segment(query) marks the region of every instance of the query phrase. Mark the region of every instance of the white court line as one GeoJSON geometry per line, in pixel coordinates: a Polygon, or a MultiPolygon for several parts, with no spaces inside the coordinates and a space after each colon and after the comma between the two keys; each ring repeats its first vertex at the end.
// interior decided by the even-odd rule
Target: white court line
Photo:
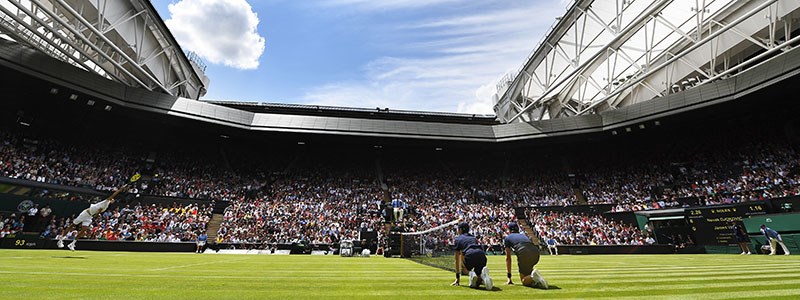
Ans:
{"type": "MultiPolygon", "coordinates": [[[[653,268],[649,267],[631,268],[590,268],[579,270],[543,269],[544,272],[555,274],[586,273],[587,272],[608,272],[610,271],[643,273],[653,271],[678,271],[683,270],[706,271],[720,271],[730,269],[734,269],[756,267],[767,268],[774,267],[779,268],[796,267],[800,267],[800,264],[748,264],[746,265],[709,266],[683,266],[663,267],[653,268]]],[[[243,258],[199,263],[151,269],[150,271],[161,271],[180,268],[213,264],[218,263],[228,263],[246,260],[250,257],[243,258]]],[[[377,273],[383,273],[387,271],[373,271],[377,273]]],[[[358,272],[371,272],[368,270],[358,272]]],[[[407,270],[405,272],[413,272],[415,271],[407,270]]],[[[318,271],[309,271],[312,272],[320,272],[318,271]]]]}
{"type": "MultiPolygon", "coordinates": [[[[41,275],[74,276],[99,277],[110,277],[129,278],[133,277],[142,278],[161,278],[184,279],[218,279],[241,280],[289,279],[308,278],[304,276],[238,276],[216,275],[179,275],[157,274],[125,274],[103,273],[79,273],[73,272],[69,273],[51,272],[12,272],[0,271],[0,274],[23,275],[41,275]]],[[[394,278],[393,281],[414,281],[425,280],[425,278],[438,279],[443,276],[416,276],[408,278],[394,278]]],[[[354,276],[348,275],[347,279],[374,279],[374,276],[354,276]]],[[[742,283],[723,283],[722,285],[716,284],[715,288],[730,286],[740,286],[742,283]]],[[[604,292],[614,291],[625,292],[630,290],[615,288],[604,288],[604,292]]],[[[314,276],[317,278],[342,278],[341,274],[337,274],[330,276],[314,276]]],[[[697,286],[701,287],[706,284],[689,283],[685,286],[697,286]]],[[[650,288],[646,288],[646,290],[663,290],[663,288],[654,287],[650,288]]],[[[747,277],[756,280],[760,280],[759,276],[747,277]]],[[[798,283],[800,280],[789,280],[793,283],[798,283]]],[[[600,283],[588,283],[588,285],[596,285],[600,283]]],[[[666,283],[660,286],[668,286],[666,283]]],[[[689,287],[690,290],[696,287],[689,287]]]]}
{"type": "MultiPolygon", "coordinates": [[[[620,268],[597,268],[575,269],[568,270],[556,268],[548,272],[567,273],[581,273],[594,271],[598,272],[605,271],[619,271],[623,272],[636,271],[651,271],[674,270],[697,270],[706,269],[710,270],[731,269],[735,269],[745,267],[788,267],[786,266],[800,267],[800,264],[794,263],[780,264],[774,263],[772,264],[755,264],[712,266],[680,266],[658,267],[620,268]]],[[[542,266],[545,271],[547,266],[542,266]]]]}
{"type": "MultiPolygon", "coordinates": [[[[70,276],[106,277],[131,277],[154,278],[177,278],[200,279],[288,279],[309,278],[306,276],[237,276],[215,275],[179,275],[157,274],[125,274],[103,273],[89,273],[67,272],[35,272],[31,271],[27,272],[5,271],[0,270],[0,274],[33,275],[47,275],[70,276]]],[[[436,276],[422,276],[416,275],[412,278],[404,278],[407,280],[416,280],[420,278],[442,278],[442,276],[437,274],[436,276]]],[[[343,278],[340,271],[330,276],[315,276],[315,278],[343,278]]],[[[354,276],[348,275],[347,278],[359,278],[372,279],[377,278],[373,275],[365,276],[354,276]]],[[[396,278],[392,280],[404,280],[401,278],[396,278]]]]}
{"type": "MultiPolygon", "coordinates": [[[[681,284],[702,281],[746,280],[750,281],[767,280],[782,280],[788,278],[797,278],[797,274],[780,273],[772,274],[765,274],[761,273],[754,273],[720,277],[720,275],[700,277],[659,277],[657,282],[652,278],[640,278],[644,276],[632,279],[628,279],[623,277],[608,277],[604,278],[590,277],[584,278],[591,281],[584,283],[587,285],[592,285],[615,284],[626,283],[630,284],[635,283],[656,283],[669,282],[676,286],[676,281],[681,284]]],[[[575,277],[546,276],[546,279],[553,281],[573,281],[575,277]]]]}
{"type": "MultiPolygon", "coordinates": [[[[545,271],[541,272],[546,278],[574,278],[579,277],[590,278],[598,280],[610,280],[619,279],[638,278],[652,274],[657,275],[659,280],[664,279],[680,279],[697,278],[701,279],[705,278],[714,277],[727,278],[735,276],[737,274],[747,274],[754,275],[763,274],[765,270],[746,270],[748,271],[726,272],[714,271],[692,272],[666,273],[627,273],[589,274],[552,274],[545,271]]],[[[788,277],[798,277],[797,268],[782,268],[780,269],[775,268],[769,269],[771,274],[782,274],[788,277]]]]}
{"type": "MultiPolygon", "coordinates": [[[[325,270],[313,270],[309,269],[299,270],[291,269],[293,270],[286,270],[294,273],[325,274],[329,273],[332,274],[341,274],[345,271],[352,271],[352,273],[373,274],[422,274],[442,272],[442,270],[438,268],[429,267],[421,270],[358,270],[358,271],[347,269],[325,270]]],[[[0,267],[0,271],[5,272],[10,272],[14,269],[24,269],[31,270],[33,267],[29,265],[5,265],[0,267]]],[[[86,270],[86,267],[59,267],[58,270],[86,270]]],[[[109,266],[105,268],[101,267],[93,267],[92,270],[118,270],[117,266],[109,266]]],[[[158,271],[158,269],[143,269],[139,270],[135,269],[131,269],[131,271],[158,271]]],[[[171,268],[188,266],[186,265],[182,266],[173,266],[171,268]]]]}
{"type": "MultiPolygon", "coordinates": [[[[600,299],[629,300],[637,300],[641,299],[656,300],[662,299],[666,300],[679,299],[686,299],[721,300],[737,298],[743,297],[744,292],[738,291],[733,292],[698,292],[663,295],[647,295],[625,296],[623,297],[619,295],[596,297],[598,296],[590,296],[591,298],[600,299]]],[[[795,296],[800,294],[800,290],[794,289],[781,289],[777,290],[771,289],[760,291],[752,295],[744,295],[748,298],[761,297],[778,297],[795,296]]]]}
{"type": "Polygon", "coordinates": [[[583,271],[571,270],[566,271],[556,268],[549,268],[542,266],[536,266],[541,271],[545,271],[563,274],[563,275],[578,274],[596,274],[622,272],[640,273],[644,272],[663,271],[659,273],[675,273],[698,272],[725,272],[755,269],[761,270],[769,268],[775,268],[779,269],[786,268],[800,268],[800,265],[795,265],[789,264],[785,265],[779,264],[771,264],[769,265],[761,265],[749,266],[751,265],[733,266],[705,267],[701,268],[673,268],[653,269],[645,267],[638,269],[633,269],[631,268],[623,270],[613,269],[587,269],[583,271]]]}
{"type": "Polygon", "coordinates": [[[161,268],[152,269],[149,271],[161,271],[180,268],[196,266],[213,264],[222,263],[227,263],[245,260],[246,258],[240,258],[242,259],[237,259],[218,261],[199,263],[191,264],[161,268]]]}
{"type": "MultiPolygon", "coordinates": [[[[405,270],[401,271],[381,270],[362,270],[353,272],[366,277],[372,278],[372,275],[368,276],[365,274],[419,274],[431,274],[443,272],[449,273],[451,272],[435,268],[427,268],[424,270],[405,270]]],[[[291,273],[303,274],[307,273],[321,275],[331,274],[341,278],[342,270],[292,270],[291,273]]],[[[638,278],[642,275],[625,273],[623,274],[606,274],[602,275],[596,274],[586,274],[590,277],[608,279],[630,277],[638,278]]],[[[30,269],[30,266],[2,266],[0,270],[0,274],[4,273],[11,274],[29,274],[25,271],[16,271],[7,269],[30,269]]],[[[559,270],[542,271],[550,278],[573,278],[575,275],[551,274],[559,270]]],[[[795,270],[795,266],[783,266],[768,269],[777,273],[795,270]]],[[[99,274],[58,272],[36,272],[36,274],[74,274],[78,275],[83,274],[88,275],[97,275],[99,274]]],[[[667,273],[662,275],[665,277],[678,277],[694,274],[696,273],[667,273]]],[[[739,271],[735,274],[760,274],[764,271],[758,270],[739,271]]],[[[246,276],[207,276],[210,278],[255,278],[246,276]]],[[[204,262],[204,263],[167,267],[170,268],[176,268],[192,266],[196,265],[216,263],[217,262],[204,262]]],[[[721,274],[726,271],[722,269],[722,272],[706,271],[703,275],[721,274]]],[[[86,270],[86,268],[60,268],[63,270],[86,270]]],[[[297,276],[279,276],[277,277],[263,277],[266,278],[294,278],[297,276]]],[[[153,277],[153,275],[146,274],[130,275],[131,276],[153,277]]],[[[178,275],[162,275],[165,277],[183,277],[178,275]]],[[[114,274],[112,275],[125,276],[128,274],[114,274]]],[[[161,269],[140,270],[143,271],[152,271],[161,269]]],[[[111,269],[100,269],[103,270],[113,270],[111,269]]]]}

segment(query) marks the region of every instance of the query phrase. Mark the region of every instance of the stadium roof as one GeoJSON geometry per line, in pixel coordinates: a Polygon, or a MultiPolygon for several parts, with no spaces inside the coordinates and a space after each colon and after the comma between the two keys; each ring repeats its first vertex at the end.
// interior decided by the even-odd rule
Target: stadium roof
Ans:
{"type": "Polygon", "coordinates": [[[204,102],[247,111],[257,113],[288,114],[297,115],[320,116],[332,116],[358,118],[372,119],[401,120],[427,122],[461,123],[468,124],[477,124],[490,125],[499,123],[494,115],[454,113],[399,110],[384,108],[367,109],[363,108],[342,107],[298,104],[268,103],[224,101],[204,101],[204,102]]]}
{"type": "Polygon", "coordinates": [[[206,93],[210,80],[205,76],[203,63],[195,57],[187,57],[149,0],[92,1],[88,0],[11,0],[0,2],[0,35],[37,49],[43,53],[74,66],[126,85],[183,97],[197,99],[206,93]]]}
{"type": "MultiPolygon", "coordinates": [[[[374,118],[339,115],[343,112],[316,112],[320,115],[285,112],[259,112],[238,108],[234,105],[226,106],[130,87],[84,71],[52,58],[26,46],[12,42],[0,40],[0,70],[12,78],[22,73],[42,80],[45,85],[41,88],[73,91],[113,105],[191,120],[257,132],[312,134],[350,136],[496,143],[589,133],[623,133],[655,125],[657,121],[668,116],[720,103],[732,101],[786,79],[800,74],[800,48],[788,49],[778,59],[766,60],[731,78],[718,80],[708,84],[653,100],[630,105],[598,114],[538,121],[503,124],[486,124],[446,121],[427,121],[382,118],[377,113],[374,118]]],[[[315,110],[315,107],[301,110],[315,110]]]]}
{"type": "MultiPolygon", "coordinates": [[[[744,73],[762,62],[775,59],[785,54],[800,42],[797,32],[800,28],[800,0],[574,0],[526,61],[517,74],[499,85],[495,108],[497,121],[502,123],[539,122],[551,119],[607,113],[614,116],[616,110],[681,93],[744,73]]],[[[196,99],[205,92],[208,82],[198,62],[187,58],[149,1],[138,0],[112,1],[101,6],[89,0],[27,1],[13,0],[0,6],[0,33],[62,61],[129,86],[165,93],[179,99],[187,98],[196,99]],[[135,29],[143,29],[145,38],[136,41],[135,29]]],[[[322,117],[467,125],[499,125],[491,116],[426,112],[283,104],[208,101],[202,102],[253,114],[293,116],[306,118],[322,117]]],[[[577,124],[593,118],[583,118],[563,122],[577,124]]],[[[497,138],[497,132],[481,136],[497,138]]],[[[432,129],[428,132],[448,132],[443,129],[432,129]]]]}
{"type": "Polygon", "coordinates": [[[591,114],[645,101],[695,87],[738,72],[752,62],[755,56],[768,52],[774,54],[794,42],[791,34],[799,28],[796,22],[800,1],[778,0],[749,1],[743,0],[577,0],[550,30],[515,76],[500,84],[495,110],[502,122],[528,121],[591,114]]]}
{"type": "Polygon", "coordinates": [[[85,72],[67,60],[56,60],[43,53],[49,53],[30,41],[19,43],[0,40],[0,66],[27,74],[117,105],[189,119],[255,131],[488,142],[501,142],[624,129],[688,110],[732,100],[800,73],[800,37],[794,35],[800,23],[791,21],[800,17],[800,1],[780,0],[740,1],[709,0],[705,1],[579,0],[574,3],[528,60],[497,104],[499,123],[490,116],[445,113],[263,103],[200,101],[110,80],[102,74],[85,72]]]}

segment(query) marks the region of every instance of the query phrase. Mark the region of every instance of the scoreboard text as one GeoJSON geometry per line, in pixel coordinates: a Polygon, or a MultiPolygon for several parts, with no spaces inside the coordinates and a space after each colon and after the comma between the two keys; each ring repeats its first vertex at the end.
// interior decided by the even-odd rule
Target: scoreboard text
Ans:
{"type": "Polygon", "coordinates": [[[685,214],[690,227],[694,235],[697,245],[729,245],[737,243],[729,222],[741,222],[743,218],[747,216],[765,214],[766,211],[763,203],[748,203],[743,205],[707,208],[701,208],[686,210],[685,214]]]}

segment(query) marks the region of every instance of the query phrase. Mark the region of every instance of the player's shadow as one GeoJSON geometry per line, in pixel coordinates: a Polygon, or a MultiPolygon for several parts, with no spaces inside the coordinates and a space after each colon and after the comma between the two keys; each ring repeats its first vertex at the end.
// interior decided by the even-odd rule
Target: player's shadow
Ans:
{"type": "Polygon", "coordinates": [[[70,259],[87,259],[87,257],[75,256],[53,256],[52,258],[70,259]]]}
{"type": "Polygon", "coordinates": [[[502,291],[502,289],[496,286],[494,286],[492,290],[487,290],[483,287],[476,288],[472,288],[467,285],[462,285],[459,287],[471,289],[479,291],[484,291],[489,292],[489,291],[493,292],[502,291]]]}
{"type": "Polygon", "coordinates": [[[520,284],[519,286],[525,287],[538,290],[561,290],[561,288],[557,286],[553,285],[550,285],[549,284],[548,289],[542,289],[541,287],[525,286],[520,284]]]}
{"type": "Polygon", "coordinates": [[[548,287],[547,289],[543,289],[539,287],[529,287],[529,288],[541,290],[561,290],[561,288],[557,286],[553,285],[548,285],[548,287]]]}

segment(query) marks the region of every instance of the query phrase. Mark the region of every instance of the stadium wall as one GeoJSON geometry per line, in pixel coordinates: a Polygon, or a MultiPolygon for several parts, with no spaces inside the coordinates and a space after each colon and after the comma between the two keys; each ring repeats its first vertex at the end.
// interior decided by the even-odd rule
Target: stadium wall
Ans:
{"type": "MultiPolygon", "coordinates": [[[[151,242],[129,241],[84,240],[79,240],[78,244],[79,250],[108,251],[149,252],[192,252],[196,251],[196,246],[195,242],[151,242]]],[[[61,249],[56,246],[57,240],[41,238],[40,236],[28,234],[18,234],[16,235],[10,235],[5,238],[0,238],[0,249],[61,249]]],[[[266,248],[263,252],[278,254],[278,252],[289,254],[312,254],[312,252],[327,252],[334,253],[336,249],[327,244],[306,244],[295,243],[291,244],[273,244],[266,248]]],[[[205,251],[234,250],[243,250],[260,249],[265,248],[260,244],[235,244],[225,243],[223,244],[209,244],[205,251]]],[[[359,254],[361,250],[359,246],[356,250],[359,254]]]]}
{"type": "MultiPolygon", "coordinates": [[[[800,234],[784,234],[780,234],[783,241],[787,247],[790,252],[795,254],[800,253],[800,234]]],[[[755,248],[757,253],[761,253],[761,247],[768,244],[762,235],[755,237],[751,236],[751,240],[753,248],[755,248]]],[[[777,247],[777,254],[783,254],[782,248],[779,244],[777,247]]]]}
{"type": "MultiPolygon", "coordinates": [[[[790,252],[795,254],[800,253],[800,234],[781,234],[781,237],[790,252]]],[[[741,252],[741,249],[736,245],[729,245],[725,246],[705,246],[706,253],[713,254],[737,254],[741,252]]],[[[754,254],[767,254],[768,252],[762,251],[761,247],[768,244],[760,233],[757,235],[750,235],[750,247],[754,254]]],[[[778,245],[776,253],[780,255],[783,254],[782,248],[778,245]]]]}
{"type": "Polygon", "coordinates": [[[781,214],[772,214],[756,216],[751,216],[747,218],[743,219],[744,224],[748,234],[761,234],[759,225],[764,224],[782,234],[789,233],[800,233],[800,213],[783,213],[781,214]]]}
{"type": "Polygon", "coordinates": [[[88,207],[88,204],[83,205],[82,203],[59,199],[52,199],[36,197],[15,195],[11,194],[0,193],[0,211],[18,213],[26,213],[29,208],[34,204],[39,204],[39,208],[49,205],[53,211],[53,214],[60,216],[71,216],[79,213],[84,209],[88,207]]]}
{"type": "MultiPolygon", "coordinates": [[[[158,242],[113,241],[83,240],[79,240],[78,244],[78,249],[83,250],[106,251],[156,252],[194,252],[196,249],[196,244],[192,242],[180,242],[176,243],[158,242]]],[[[45,239],[35,235],[15,235],[0,239],[0,248],[9,249],[59,249],[56,245],[57,240],[45,239]]]]}
{"type": "MultiPolygon", "coordinates": [[[[276,250],[288,250],[290,254],[310,254],[316,251],[323,251],[335,252],[336,248],[328,244],[304,244],[300,243],[282,244],[272,244],[265,247],[263,244],[227,243],[223,243],[219,244],[209,244],[208,249],[215,251],[226,249],[233,250],[243,249],[241,250],[251,250],[258,249],[276,253],[276,250]]],[[[362,249],[361,245],[354,248],[354,251],[360,253],[362,249]]],[[[374,248],[371,253],[375,253],[374,248]]]]}
{"type": "MultiPolygon", "coordinates": [[[[742,220],[747,231],[750,236],[752,244],[758,253],[763,245],[768,244],[760,230],[760,225],[764,224],[780,233],[782,239],[788,248],[790,252],[800,253],[800,212],[794,212],[790,213],[770,214],[766,215],[752,216],[742,220]]],[[[773,202],[785,203],[785,201],[797,200],[798,197],[790,197],[788,198],[774,199],[773,202]]],[[[782,250],[779,245],[777,252],[782,255],[782,250]]]]}
{"type": "Polygon", "coordinates": [[[676,248],[672,245],[650,245],[636,246],[616,245],[612,246],[600,245],[575,246],[569,245],[558,245],[558,254],[637,254],[672,254],[676,253],[676,248]]]}

